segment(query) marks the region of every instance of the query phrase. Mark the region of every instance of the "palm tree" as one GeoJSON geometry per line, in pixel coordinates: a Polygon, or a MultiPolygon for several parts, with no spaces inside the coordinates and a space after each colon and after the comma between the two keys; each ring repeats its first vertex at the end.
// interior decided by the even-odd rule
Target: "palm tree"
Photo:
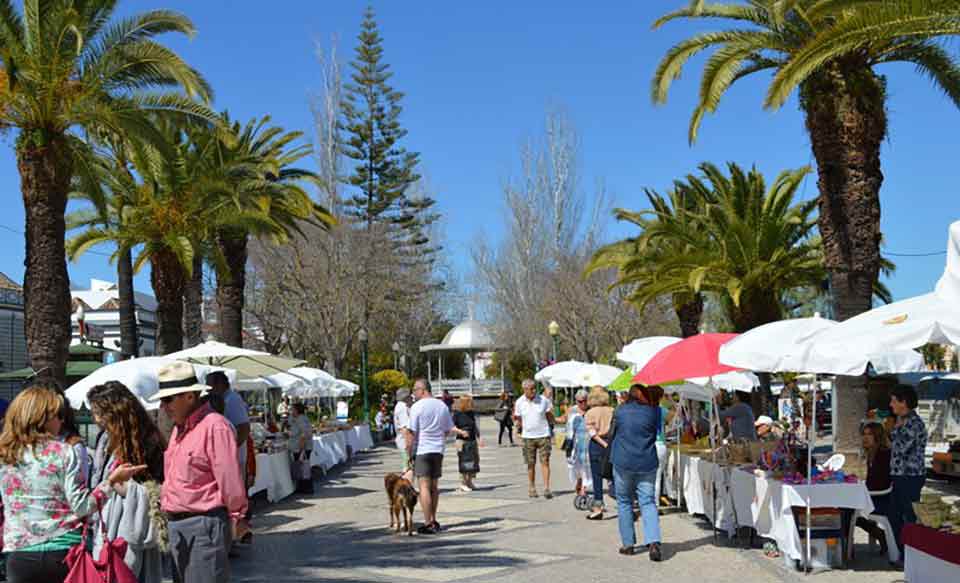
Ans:
{"type": "MultiPolygon", "coordinates": [[[[601,269],[615,268],[618,272],[618,278],[614,285],[634,287],[647,279],[644,275],[666,257],[687,252],[686,243],[659,238],[655,243],[645,242],[642,246],[636,236],[601,247],[590,260],[586,269],[587,275],[601,269]]],[[[649,190],[645,191],[656,216],[668,216],[677,221],[692,221],[696,219],[696,207],[704,199],[696,196],[689,189],[674,188],[666,199],[649,190]]],[[[704,297],[701,292],[688,289],[679,289],[671,292],[671,302],[679,323],[682,337],[694,336],[699,332],[704,309],[704,297]]],[[[644,213],[638,213],[616,208],[615,215],[618,220],[632,223],[643,231],[654,220],[644,213]]],[[[627,297],[643,310],[642,302],[637,302],[638,297],[632,294],[627,297]]],[[[690,223],[689,228],[693,231],[697,227],[690,223]]]]}
{"type": "Polygon", "coordinates": [[[145,122],[144,111],[152,109],[177,110],[207,116],[206,108],[180,94],[147,92],[181,87],[190,96],[209,97],[211,92],[203,78],[172,51],[154,40],[157,35],[170,32],[192,35],[195,29],[187,18],[171,11],[155,10],[122,19],[113,19],[116,0],[24,0],[19,11],[11,0],[0,0],[0,125],[18,129],[15,147],[26,218],[26,252],[24,284],[26,337],[32,365],[40,374],[63,379],[71,334],[69,282],[65,258],[65,209],[78,151],[89,148],[77,135],[105,128],[121,136],[155,139],[151,125],[145,122]]]}
{"type": "Polygon", "coordinates": [[[230,140],[218,139],[216,143],[217,156],[210,158],[225,174],[225,179],[233,185],[225,204],[225,214],[221,216],[214,234],[214,242],[223,261],[216,271],[221,340],[230,345],[243,346],[243,316],[249,236],[267,237],[280,244],[300,232],[300,224],[305,221],[325,229],[336,222],[329,211],[312,200],[302,183],[317,180],[316,173],[292,166],[312,152],[306,145],[288,147],[302,136],[302,132],[290,131],[271,125],[269,115],[253,120],[242,126],[224,114],[222,118],[224,126],[232,128],[230,140]]]}
{"type": "Polygon", "coordinates": [[[823,275],[818,239],[814,237],[816,201],[795,202],[797,191],[809,168],[782,172],[768,189],[761,173],[755,169],[746,172],[734,163],[728,164],[729,177],[713,164],[705,163],[699,166],[702,177],[692,175],[677,183],[667,198],[648,191],[653,209],[640,218],[642,232],[635,240],[639,255],[622,264],[617,285],[632,285],[632,301],[643,306],[666,294],[710,292],[718,296],[737,333],[780,319],[783,311],[781,299],[785,291],[821,283],[823,275]],[[649,248],[661,250],[651,264],[644,252],[649,248]],[[697,201],[678,208],[677,201],[697,201]]]}
{"type": "Polygon", "coordinates": [[[712,50],[702,75],[699,98],[690,123],[689,138],[692,144],[705,114],[715,112],[725,91],[736,81],[764,70],[775,73],[764,101],[765,108],[778,109],[797,90],[817,165],[820,196],[819,225],[836,317],[843,320],[869,309],[874,288],[881,268],[879,192],[883,178],[880,161],[880,147],[887,134],[885,78],[876,71],[879,65],[894,62],[911,63],[960,106],[960,69],[951,55],[935,42],[939,36],[960,34],[960,4],[955,0],[754,0],[731,3],[692,2],[689,7],[666,15],[655,23],[655,29],[676,19],[719,19],[739,24],[735,28],[700,33],[673,46],[659,64],[652,83],[653,101],[665,103],[671,83],[678,77],[689,58],[703,51],[712,50]]]}
{"type": "Polygon", "coordinates": [[[189,139],[183,126],[170,120],[155,118],[156,129],[167,141],[162,148],[142,144],[131,157],[129,169],[103,160],[94,170],[107,191],[121,194],[128,204],[124,207],[121,220],[100,226],[91,226],[68,241],[67,250],[70,258],[76,258],[95,245],[112,242],[120,250],[138,250],[133,262],[133,272],[138,272],[148,261],[151,266],[151,283],[157,302],[157,354],[164,354],[180,350],[183,345],[182,321],[184,288],[191,274],[198,241],[202,240],[218,210],[210,201],[227,190],[217,177],[212,177],[202,172],[206,152],[198,149],[189,139]]]}
{"type": "MultiPolygon", "coordinates": [[[[135,203],[128,196],[135,180],[129,167],[129,146],[113,135],[102,138],[106,151],[96,158],[81,158],[75,178],[75,188],[70,196],[91,203],[93,208],[75,211],[66,216],[66,227],[68,231],[80,228],[111,228],[122,223],[126,208],[135,203]],[[125,177],[121,184],[127,189],[110,190],[103,179],[103,175],[115,172],[125,177]]],[[[132,250],[128,247],[119,248],[111,258],[117,265],[118,304],[121,352],[126,358],[139,356],[139,333],[135,314],[136,304],[134,291],[132,250]]],[[[68,258],[75,259],[67,243],[68,258]]]]}

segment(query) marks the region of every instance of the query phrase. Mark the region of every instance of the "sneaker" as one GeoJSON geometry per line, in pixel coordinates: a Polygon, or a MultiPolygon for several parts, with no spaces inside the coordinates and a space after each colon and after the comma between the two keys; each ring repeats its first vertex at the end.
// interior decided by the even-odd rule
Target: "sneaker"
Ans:
{"type": "Polygon", "coordinates": [[[551,490],[549,489],[545,489],[544,492],[544,498],[549,500],[553,498],[554,496],[551,490]]]}
{"type": "Polygon", "coordinates": [[[655,562],[659,562],[662,560],[662,556],[660,547],[660,543],[651,543],[649,546],[649,556],[651,561],[655,562]]]}

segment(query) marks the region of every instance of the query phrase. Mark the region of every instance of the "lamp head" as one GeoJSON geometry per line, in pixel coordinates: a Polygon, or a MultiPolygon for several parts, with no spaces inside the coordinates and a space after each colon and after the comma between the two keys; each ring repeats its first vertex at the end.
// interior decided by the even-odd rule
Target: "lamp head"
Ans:
{"type": "Polygon", "coordinates": [[[555,321],[551,321],[548,326],[548,331],[551,337],[556,337],[559,333],[560,329],[560,325],[555,321]]]}

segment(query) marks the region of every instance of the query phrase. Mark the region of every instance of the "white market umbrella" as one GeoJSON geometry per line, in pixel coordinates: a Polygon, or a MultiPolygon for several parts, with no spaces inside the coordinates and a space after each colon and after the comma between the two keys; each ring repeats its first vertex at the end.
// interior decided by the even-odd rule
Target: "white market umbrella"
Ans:
{"type": "MultiPolygon", "coordinates": [[[[163,357],[144,357],[120,361],[103,366],[69,387],[65,392],[72,408],[79,409],[85,405],[90,406],[86,401],[87,394],[93,387],[111,381],[121,382],[136,396],[149,411],[159,408],[159,402],[146,400],[159,390],[158,372],[164,366],[176,361],[165,356],[163,357]]],[[[215,371],[225,372],[232,385],[236,379],[236,371],[221,367],[193,364],[194,369],[199,381],[204,382],[208,373],[215,371]]]]}
{"type": "Polygon", "coordinates": [[[575,382],[581,368],[586,364],[578,361],[570,360],[556,363],[545,367],[536,373],[534,377],[536,381],[548,384],[553,387],[566,387],[583,386],[575,382]]]}
{"type": "Polygon", "coordinates": [[[334,383],[332,384],[331,389],[333,396],[337,398],[344,397],[348,397],[352,396],[359,391],[359,387],[356,383],[343,379],[335,379],[334,383]]]}
{"type": "Polygon", "coordinates": [[[759,326],[738,336],[722,346],[719,352],[719,360],[725,364],[751,370],[774,373],[785,372],[806,372],[845,375],[862,375],[871,363],[879,374],[919,371],[923,366],[922,355],[912,350],[890,350],[872,353],[862,351],[857,343],[844,350],[822,350],[818,338],[840,325],[836,322],[816,315],[810,318],[797,318],[778,321],[759,326]]]}
{"type": "Polygon", "coordinates": [[[622,349],[616,356],[617,360],[628,363],[634,366],[637,371],[643,368],[658,352],[664,348],[682,340],[681,338],[664,336],[653,336],[649,337],[636,339],[625,345],[622,349]]]}
{"type": "Polygon", "coordinates": [[[710,389],[730,391],[751,392],[760,385],[759,379],[753,372],[747,371],[733,371],[715,375],[711,377],[700,377],[688,379],[688,382],[710,389]]]}
{"type": "Polygon", "coordinates": [[[277,373],[262,378],[271,386],[279,387],[285,395],[303,398],[311,398],[332,396],[331,389],[337,379],[324,370],[308,367],[295,367],[284,373],[277,373]]]}
{"type": "Polygon", "coordinates": [[[822,350],[845,350],[852,346],[871,353],[918,348],[928,343],[960,344],[960,220],[950,225],[945,269],[933,292],[879,307],[844,321],[834,328],[819,335],[817,340],[822,350]]]}
{"type": "Polygon", "coordinates": [[[195,363],[227,367],[236,370],[242,377],[253,378],[272,375],[279,372],[285,372],[295,367],[302,366],[306,361],[278,356],[263,352],[231,346],[217,341],[208,341],[193,347],[166,355],[166,357],[195,363]]]}
{"type": "Polygon", "coordinates": [[[581,386],[585,387],[598,386],[607,387],[618,377],[623,373],[623,370],[617,368],[609,365],[594,363],[588,363],[581,366],[576,372],[575,376],[572,380],[575,384],[570,386],[581,386]]]}

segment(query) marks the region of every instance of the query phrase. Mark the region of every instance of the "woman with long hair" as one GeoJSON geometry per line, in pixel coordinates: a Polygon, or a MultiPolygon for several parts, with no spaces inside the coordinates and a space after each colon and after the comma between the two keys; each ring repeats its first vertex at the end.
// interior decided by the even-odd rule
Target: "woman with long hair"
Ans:
{"type": "Polygon", "coordinates": [[[8,580],[12,583],[50,583],[64,580],[68,572],[64,560],[69,549],[81,542],[84,518],[94,513],[112,490],[120,489],[132,476],[146,468],[126,463],[120,464],[109,473],[105,480],[92,489],[88,488],[81,474],[81,465],[75,449],[57,438],[63,431],[65,412],[70,407],[60,393],[49,387],[35,385],[20,392],[9,407],[0,439],[0,493],[2,497],[4,521],[4,546],[8,580]]]}
{"type": "MultiPolygon", "coordinates": [[[[87,397],[95,421],[102,431],[97,441],[90,483],[97,483],[115,467],[123,463],[146,466],[146,471],[124,486],[122,493],[113,492],[107,499],[101,513],[109,539],[121,537],[129,543],[124,560],[141,583],[159,583],[162,578],[162,557],[161,542],[164,526],[159,504],[160,487],[163,477],[163,454],[166,444],[160,431],[140,402],[124,384],[117,382],[109,382],[92,388],[87,397]]],[[[95,528],[94,556],[98,556],[101,547],[104,543],[101,528],[95,528]]]]}
{"type": "Polygon", "coordinates": [[[618,507],[618,526],[622,543],[619,553],[627,555],[635,554],[636,535],[634,527],[633,503],[638,501],[642,515],[644,538],[652,561],[661,561],[659,516],[655,499],[657,471],[659,463],[655,443],[660,428],[662,411],[658,405],[664,392],[657,386],[633,385],[630,390],[628,401],[616,409],[614,424],[616,428],[610,445],[618,507]]]}
{"type": "MultiPolygon", "coordinates": [[[[871,422],[864,425],[861,430],[862,444],[867,463],[866,486],[871,495],[871,499],[874,505],[874,511],[870,514],[889,516],[891,501],[891,452],[889,440],[883,425],[878,422],[871,422]]],[[[874,522],[860,516],[855,523],[872,537],[880,542],[880,550],[882,554],[887,554],[887,542],[884,531],[874,522]]]]}

